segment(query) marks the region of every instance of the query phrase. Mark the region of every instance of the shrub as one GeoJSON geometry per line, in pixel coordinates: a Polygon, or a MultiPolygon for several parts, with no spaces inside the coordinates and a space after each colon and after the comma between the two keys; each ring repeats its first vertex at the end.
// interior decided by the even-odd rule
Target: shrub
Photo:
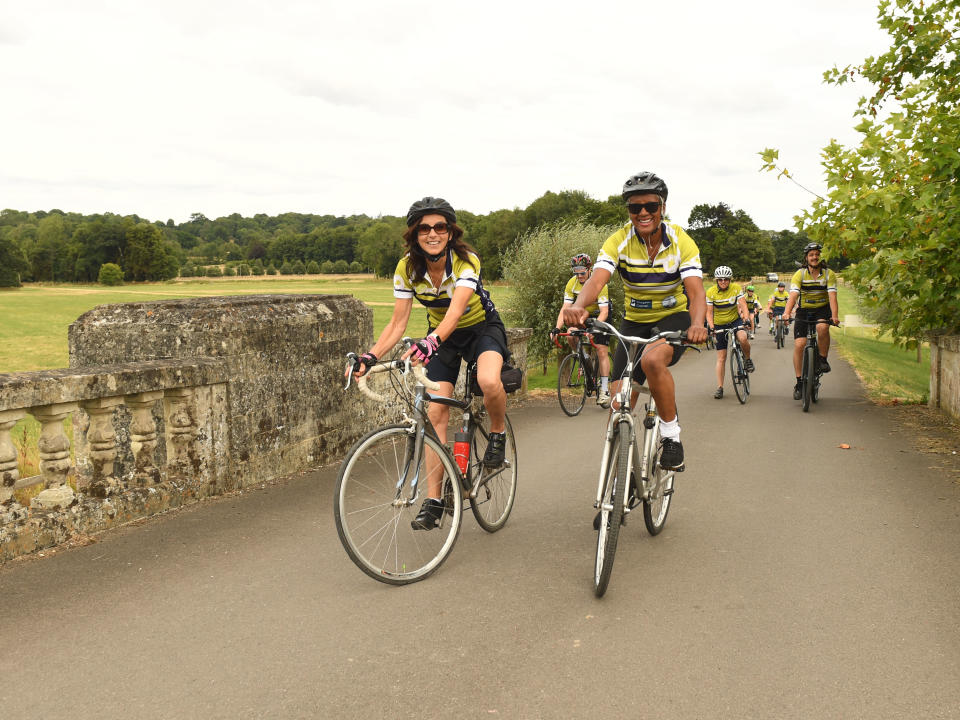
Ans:
{"type": "Polygon", "coordinates": [[[349,272],[349,265],[344,259],[339,259],[333,263],[333,272],[340,274],[345,274],[349,272]]]}
{"type": "Polygon", "coordinates": [[[184,278],[188,278],[196,276],[196,271],[193,265],[187,263],[181,267],[180,272],[180,277],[184,278]]]}
{"type": "Polygon", "coordinates": [[[237,276],[251,276],[251,269],[249,265],[245,263],[242,263],[237,266],[237,276]]]}
{"type": "MultiPolygon", "coordinates": [[[[563,290],[570,277],[570,258],[575,254],[586,251],[594,260],[605,239],[616,230],[616,226],[599,227],[580,222],[559,222],[540,226],[519,237],[514,245],[503,257],[504,276],[515,287],[511,308],[504,312],[505,319],[513,326],[533,328],[533,333],[528,348],[532,358],[544,360],[554,347],[548,336],[549,330],[554,327],[563,301],[563,290]]],[[[619,275],[615,273],[607,286],[612,306],[608,321],[616,326],[623,314],[623,288],[619,275]]]]}
{"type": "Polygon", "coordinates": [[[257,276],[263,276],[266,272],[264,267],[262,261],[258,258],[251,268],[252,275],[257,276]]]}
{"type": "Polygon", "coordinates": [[[269,275],[274,276],[278,274],[278,271],[272,263],[266,268],[266,274],[269,275]]]}
{"type": "Polygon", "coordinates": [[[364,269],[360,262],[356,261],[350,262],[349,272],[355,274],[364,272],[364,269]]]}
{"type": "Polygon", "coordinates": [[[112,286],[123,285],[124,272],[119,266],[113,263],[104,263],[100,268],[98,275],[98,283],[103,285],[112,286]]]}
{"type": "Polygon", "coordinates": [[[223,273],[224,276],[232,277],[236,275],[236,271],[233,267],[228,265],[224,268],[223,273]]]}
{"type": "Polygon", "coordinates": [[[306,269],[304,264],[302,260],[298,259],[291,264],[291,268],[292,274],[298,275],[302,275],[306,273],[306,269]]]}
{"type": "Polygon", "coordinates": [[[279,269],[279,273],[282,275],[288,275],[293,274],[293,270],[292,266],[290,262],[285,260],[279,269]]]}
{"type": "Polygon", "coordinates": [[[210,277],[221,277],[223,274],[221,269],[219,265],[213,265],[206,268],[205,276],[210,277]]]}
{"type": "Polygon", "coordinates": [[[311,260],[306,266],[306,273],[313,275],[320,273],[320,269],[319,265],[315,260],[311,260]]]}

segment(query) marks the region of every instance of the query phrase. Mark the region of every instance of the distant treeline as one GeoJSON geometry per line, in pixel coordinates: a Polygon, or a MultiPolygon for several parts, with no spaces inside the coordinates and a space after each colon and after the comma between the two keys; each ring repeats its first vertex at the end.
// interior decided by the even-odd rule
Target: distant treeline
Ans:
{"type": "MultiPolygon", "coordinates": [[[[0,286],[16,285],[18,281],[95,282],[104,263],[118,264],[126,281],[163,280],[183,275],[207,275],[206,267],[243,265],[253,268],[320,268],[391,275],[403,251],[401,236],[406,227],[403,217],[342,216],[289,213],[273,216],[258,214],[248,219],[236,213],[212,220],[197,212],[185,223],[151,221],[132,215],[66,213],[60,210],[29,212],[7,209],[0,212],[0,286]]],[[[481,215],[458,209],[458,222],[483,259],[484,275],[490,279],[500,278],[502,259],[512,245],[533,229],[552,223],[578,220],[599,226],[628,221],[625,206],[618,195],[599,201],[580,191],[547,192],[524,209],[500,210],[481,215]]],[[[752,275],[772,270],[789,270],[806,237],[788,230],[776,232],[760,230],[745,212],[720,203],[696,206],[685,224],[700,246],[704,268],[709,271],[717,264],[730,264],[739,275],[752,275]]]]}

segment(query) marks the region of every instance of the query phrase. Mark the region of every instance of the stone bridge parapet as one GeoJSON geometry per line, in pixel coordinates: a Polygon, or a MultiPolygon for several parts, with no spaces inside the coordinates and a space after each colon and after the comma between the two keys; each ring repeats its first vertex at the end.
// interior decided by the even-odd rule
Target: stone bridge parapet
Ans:
{"type": "MultiPolygon", "coordinates": [[[[361,433],[401,416],[401,403],[376,404],[357,392],[342,393],[346,352],[361,350],[372,344],[372,312],[352,296],[259,295],[175,300],[100,306],[79,317],[69,330],[70,369],[0,375],[0,562],[179,506],[203,497],[239,489],[338,460],[361,433]],[[39,476],[21,477],[11,429],[29,414],[39,423],[39,476]],[[72,434],[64,430],[66,418],[72,418],[72,434]]],[[[525,369],[528,329],[509,329],[508,334],[515,365],[525,369]]]]}

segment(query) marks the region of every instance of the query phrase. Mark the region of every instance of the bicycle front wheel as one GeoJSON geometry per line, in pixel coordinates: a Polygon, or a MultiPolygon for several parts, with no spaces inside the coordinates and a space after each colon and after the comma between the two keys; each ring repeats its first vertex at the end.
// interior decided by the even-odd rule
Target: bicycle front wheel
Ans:
{"type": "Polygon", "coordinates": [[[730,365],[731,377],[735,392],[738,399],[741,404],[745,404],[749,390],[748,391],[746,372],[744,369],[743,354],[738,345],[734,345],[729,354],[730,358],[730,365]]]}
{"type": "Polygon", "coordinates": [[[805,347],[802,363],[802,393],[801,397],[802,401],[802,409],[805,413],[809,411],[813,393],[815,366],[814,347],[805,347]]]}
{"type": "Polygon", "coordinates": [[[490,469],[483,466],[482,460],[488,445],[490,428],[488,415],[484,413],[472,427],[471,453],[468,471],[468,479],[471,489],[476,486],[475,496],[471,498],[471,509],[479,525],[488,532],[495,532],[504,526],[512,510],[516,494],[517,470],[517,453],[514,434],[508,417],[505,417],[506,446],[504,464],[498,468],[490,469]]]}
{"type": "Polygon", "coordinates": [[[334,504],[338,535],[349,557],[363,572],[381,582],[397,585],[412,583],[428,577],[442,564],[452,549],[459,533],[462,516],[462,494],[459,490],[459,472],[446,450],[432,437],[426,436],[420,458],[415,457],[415,438],[408,425],[394,425],[375,430],[360,439],[349,452],[342,464],[336,485],[334,504]],[[429,530],[413,529],[411,523],[420,510],[420,503],[427,497],[428,465],[434,472],[443,474],[445,511],[441,517],[439,526],[429,530]],[[416,478],[418,482],[417,493],[411,498],[411,483],[416,478]]]}
{"type": "Polygon", "coordinates": [[[559,368],[558,377],[558,397],[561,408],[565,414],[572,417],[578,415],[584,406],[587,391],[585,373],[577,354],[571,353],[564,358],[559,368]]]}
{"type": "Polygon", "coordinates": [[[654,431],[653,444],[652,450],[649,454],[649,461],[647,485],[647,495],[644,499],[643,510],[645,524],[650,535],[654,536],[660,533],[665,524],[671,503],[676,472],[672,470],[664,470],[660,465],[660,455],[661,449],[658,424],[658,429],[654,431]]]}
{"type": "Polygon", "coordinates": [[[610,443],[607,470],[601,502],[594,579],[596,596],[600,597],[605,594],[611,576],[623,513],[625,494],[627,490],[627,479],[631,446],[629,440],[631,429],[629,423],[621,421],[610,443]]]}

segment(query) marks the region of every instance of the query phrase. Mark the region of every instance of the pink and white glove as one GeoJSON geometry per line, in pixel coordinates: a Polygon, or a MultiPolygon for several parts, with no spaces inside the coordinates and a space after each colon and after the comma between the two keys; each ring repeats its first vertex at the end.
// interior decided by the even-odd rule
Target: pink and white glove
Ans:
{"type": "Polygon", "coordinates": [[[441,342],[438,336],[431,334],[426,337],[415,342],[412,347],[413,351],[412,358],[420,362],[425,365],[429,363],[430,359],[435,355],[441,342]]]}

